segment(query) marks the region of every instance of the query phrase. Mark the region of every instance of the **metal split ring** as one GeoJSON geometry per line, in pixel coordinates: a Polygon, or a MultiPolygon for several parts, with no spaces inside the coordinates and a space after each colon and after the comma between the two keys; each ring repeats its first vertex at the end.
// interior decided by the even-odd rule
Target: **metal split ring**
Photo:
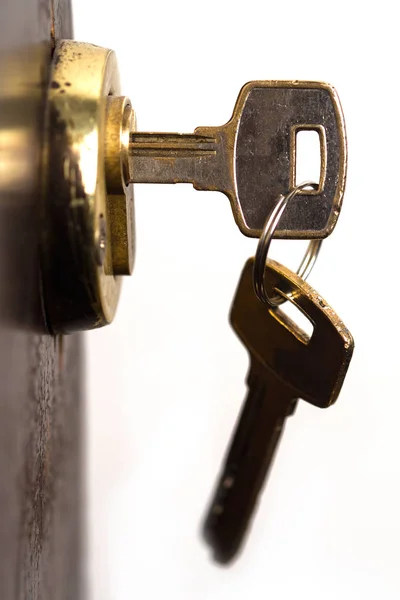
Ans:
{"type": "MultiPolygon", "coordinates": [[[[290,295],[284,294],[277,290],[277,295],[269,296],[266,289],[265,272],[269,248],[275,231],[281,217],[289,201],[293,199],[298,193],[307,187],[318,189],[318,184],[308,181],[297,186],[287,194],[279,196],[273,209],[267,218],[256,251],[253,272],[253,284],[255,293],[258,299],[272,307],[278,306],[284,303],[290,295]]],[[[300,277],[304,280],[308,277],[316,261],[323,239],[319,239],[310,241],[302,261],[296,273],[300,277]]]]}

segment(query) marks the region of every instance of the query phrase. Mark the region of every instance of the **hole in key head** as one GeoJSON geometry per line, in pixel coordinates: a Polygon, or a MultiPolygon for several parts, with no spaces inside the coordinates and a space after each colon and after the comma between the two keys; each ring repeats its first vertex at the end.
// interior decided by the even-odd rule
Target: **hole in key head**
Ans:
{"type": "Polygon", "coordinates": [[[298,339],[304,344],[308,344],[314,332],[314,325],[304,312],[291,301],[287,301],[272,311],[276,319],[298,339]]]}
{"type": "Polygon", "coordinates": [[[326,139],[324,126],[318,125],[297,125],[292,128],[291,177],[291,188],[295,187],[305,181],[313,181],[318,183],[318,189],[314,190],[307,188],[299,193],[316,195],[321,193],[324,187],[326,172],[326,139]]]}

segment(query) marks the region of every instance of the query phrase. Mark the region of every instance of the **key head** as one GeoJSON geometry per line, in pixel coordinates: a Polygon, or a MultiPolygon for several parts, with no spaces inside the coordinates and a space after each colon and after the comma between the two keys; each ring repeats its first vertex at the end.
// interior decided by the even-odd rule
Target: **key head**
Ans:
{"type": "Polygon", "coordinates": [[[318,407],[327,407],[335,401],[340,391],[353,353],[354,343],[352,336],[331,308],[315,290],[287,268],[274,261],[269,261],[267,267],[267,279],[271,284],[271,291],[280,290],[290,296],[290,300],[313,324],[314,329],[310,339],[280,308],[271,308],[257,299],[254,292],[252,277],[254,258],[250,258],[247,262],[243,270],[232,305],[230,319],[233,328],[251,355],[293,390],[293,397],[301,398],[318,407]]]}
{"type": "Polygon", "coordinates": [[[284,213],[274,235],[278,238],[323,238],[329,235],[335,226],[340,210],[345,187],[347,164],[347,151],[344,118],[338,97],[333,87],[325,83],[296,81],[254,81],[245,85],[240,92],[231,121],[227,126],[231,136],[234,149],[232,169],[234,182],[234,189],[231,195],[235,217],[242,232],[251,237],[260,237],[267,216],[280,194],[285,194],[296,186],[296,135],[301,130],[317,130],[320,143],[321,169],[318,191],[304,191],[291,201],[284,213]]]}

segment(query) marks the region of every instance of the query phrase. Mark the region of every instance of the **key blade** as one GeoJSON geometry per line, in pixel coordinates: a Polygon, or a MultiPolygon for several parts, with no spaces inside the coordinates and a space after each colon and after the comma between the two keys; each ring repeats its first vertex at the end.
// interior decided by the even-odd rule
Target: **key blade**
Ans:
{"type": "Polygon", "coordinates": [[[318,191],[304,191],[291,201],[283,215],[273,237],[289,239],[301,239],[324,238],[332,232],[339,216],[345,187],[347,167],[347,148],[344,119],[340,103],[335,89],[327,83],[296,81],[254,81],[245,85],[240,92],[230,124],[235,132],[234,151],[235,195],[231,199],[236,220],[243,234],[252,237],[260,237],[267,216],[271,211],[279,195],[287,193],[296,186],[296,133],[304,129],[317,131],[320,139],[321,173],[318,191]]]}
{"type": "Polygon", "coordinates": [[[267,267],[267,277],[272,287],[292,295],[291,302],[296,305],[312,323],[314,330],[310,339],[279,309],[270,309],[252,293],[252,276],[254,257],[247,261],[241,276],[232,306],[230,317],[232,326],[248,350],[253,355],[287,385],[292,387],[295,395],[321,408],[327,407],[335,401],[341,389],[353,352],[354,342],[350,333],[332,309],[313,288],[288,269],[274,261],[269,261],[267,267]],[[252,319],[244,319],[243,315],[252,315],[252,319]]]}
{"type": "Polygon", "coordinates": [[[256,81],[246,84],[241,90],[231,119],[222,127],[197,127],[193,134],[130,132],[128,159],[129,170],[128,181],[132,183],[192,183],[197,190],[221,191],[229,198],[236,223],[244,235],[259,238],[266,219],[281,192],[285,194],[296,186],[296,137],[298,132],[305,129],[318,131],[320,143],[321,172],[318,190],[305,190],[290,202],[275,233],[276,237],[298,239],[324,238],[332,232],[340,212],[345,185],[347,162],[345,127],[341,108],[335,89],[326,83],[290,81],[256,81]]]}
{"type": "Polygon", "coordinates": [[[248,394],[236,424],[220,475],[203,527],[203,534],[206,541],[212,548],[215,560],[224,564],[230,562],[237,554],[249,532],[249,527],[259,497],[274,459],[283,431],[285,418],[294,412],[296,401],[293,397],[291,391],[256,361],[252,359],[248,379],[248,394]]]}

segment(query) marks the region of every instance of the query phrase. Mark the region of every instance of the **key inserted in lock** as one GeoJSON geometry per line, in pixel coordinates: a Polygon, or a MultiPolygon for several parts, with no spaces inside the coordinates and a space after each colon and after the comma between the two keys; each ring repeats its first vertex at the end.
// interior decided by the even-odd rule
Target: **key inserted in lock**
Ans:
{"type": "Polygon", "coordinates": [[[344,192],[347,160],[344,121],[338,98],[333,88],[323,83],[291,81],[257,81],[246,84],[241,90],[231,120],[221,127],[199,127],[191,134],[141,133],[135,132],[135,118],[129,99],[120,95],[118,71],[114,52],[91,45],[67,40],[59,43],[54,51],[52,80],[49,85],[43,163],[43,216],[42,263],[45,310],[50,329],[57,333],[99,327],[113,321],[120,292],[120,276],[130,274],[133,266],[134,242],[133,183],[166,183],[191,182],[197,189],[219,190],[229,197],[236,223],[245,235],[257,238],[278,195],[294,188],[296,175],[296,134],[304,128],[318,131],[320,142],[321,172],[318,190],[305,190],[290,203],[275,233],[275,237],[317,239],[330,235],[338,218],[344,192]]]}
{"type": "Polygon", "coordinates": [[[193,134],[131,133],[129,149],[130,181],[134,183],[166,183],[191,182],[197,190],[216,190],[225,193],[230,199],[235,220],[242,232],[251,237],[259,237],[267,216],[271,211],[278,196],[296,185],[296,134],[303,130],[313,130],[319,134],[321,167],[318,190],[305,190],[291,203],[275,233],[275,237],[290,239],[324,238],[331,233],[337,221],[344,192],[346,172],[346,142],[343,116],[335,90],[326,83],[291,81],[254,81],[245,85],[240,92],[232,117],[223,127],[198,127],[193,134]]]}

